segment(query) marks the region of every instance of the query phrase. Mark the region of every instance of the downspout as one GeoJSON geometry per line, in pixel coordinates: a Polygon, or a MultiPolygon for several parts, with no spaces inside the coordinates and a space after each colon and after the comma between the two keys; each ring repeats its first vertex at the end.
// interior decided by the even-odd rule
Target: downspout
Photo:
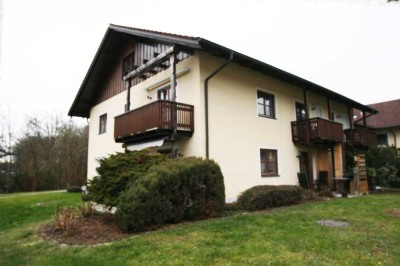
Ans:
{"type": "Polygon", "coordinates": [[[391,132],[393,136],[394,144],[395,148],[399,148],[397,146],[397,142],[396,135],[394,131],[395,130],[390,130],[390,132],[391,132]]]}
{"type": "Polygon", "coordinates": [[[211,78],[212,78],[229,64],[233,61],[234,52],[232,51],[231,50],[229,60],[222,65],[211,73],[205,80],[204,82],[204,86],[205,106],[205,119],[206,139],[206,157],[208,160],[209,156],[209,130],[208,107],[209,109],[208,102],[208,89],[209,91],[208,83],[211,78]]]}

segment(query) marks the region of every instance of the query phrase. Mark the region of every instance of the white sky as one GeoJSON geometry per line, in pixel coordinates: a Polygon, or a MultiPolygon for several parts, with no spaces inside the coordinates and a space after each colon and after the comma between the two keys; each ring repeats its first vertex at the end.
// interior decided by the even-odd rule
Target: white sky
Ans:
{"type": "Polygon", "coordinates": [[[122,0],[0,0],[3,4],[2,11],[0,82],[0,115],[7,120],[15,121],[21,127],[27,114],[33,115],[54,112],[67,114],[109,23],[141,28],[202,37],[260,60],[323,86],[365,104],[400,98],[400,3],[380,0],[275,0],[268,1],[256,0],[203,0],[199,1],[155,0],[148,1],[122,0]]]}

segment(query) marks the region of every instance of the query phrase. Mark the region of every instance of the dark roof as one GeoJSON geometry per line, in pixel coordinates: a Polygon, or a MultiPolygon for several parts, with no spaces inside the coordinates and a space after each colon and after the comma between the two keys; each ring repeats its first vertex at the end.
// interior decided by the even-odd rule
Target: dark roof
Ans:
{"type": "Polygon", "coordinates": [[[376,128],[384,128],[395,127],[400,126],[400,99],[395,100],[383,102],[371,104],[369,106],[379,111],[379,113],[367,118],[367,123],[369,127],[376,128]]]}
{"type": "Polygon", "coordinates": [[[200,37],[194,37],[140,29],[110,24],[79,90],[77,95],[69,111],[68,115],[72,116],[89,117],[91,108],[93,105],[93,98],[98,81],[104,74],[110,64],[111,57],[106,55],[106,51],[118,48],[125,34],[144,39],[154,40],[174,45],[183,48],[206,51],[214,55],[228,59],[231,53],[234,53],[232,62],[240,65],[276,78],[289,83],[325,96],[329,97],[334,100],[348,104],[354,108],[376,114],[376,110],[316,84],[294,75],[255,59],[210,41],[200,37]]]}

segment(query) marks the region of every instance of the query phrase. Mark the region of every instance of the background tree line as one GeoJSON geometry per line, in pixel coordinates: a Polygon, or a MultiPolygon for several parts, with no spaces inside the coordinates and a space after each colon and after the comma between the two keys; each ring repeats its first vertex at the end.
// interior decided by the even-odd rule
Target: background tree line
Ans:
{"type": "Polygon", "coordinates": [[[63,189],[73,186],[82,186],[86,181],[88,126],[79,126],[71,120],[62,119],[57,115],[42,119],[33,116],[27,119],[26,127],[16,137],[10,126],[2,126],[0,133],[0,192],[31,191],[59,189],[63,189]]]}

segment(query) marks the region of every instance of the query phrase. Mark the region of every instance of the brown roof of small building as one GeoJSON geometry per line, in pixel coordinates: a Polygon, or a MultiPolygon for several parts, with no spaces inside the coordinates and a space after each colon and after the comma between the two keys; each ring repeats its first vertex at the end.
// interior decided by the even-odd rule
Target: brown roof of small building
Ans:
{"type": "Polygon", "coordinates": [[[378,128],[382,128],[395,127],[400,126],[400,99],[389,101],[384,102],[376,103],[368,105],[370,107],[379,111],[379,113],[367,118],[367,123],[369,127],[378,128]]]}

